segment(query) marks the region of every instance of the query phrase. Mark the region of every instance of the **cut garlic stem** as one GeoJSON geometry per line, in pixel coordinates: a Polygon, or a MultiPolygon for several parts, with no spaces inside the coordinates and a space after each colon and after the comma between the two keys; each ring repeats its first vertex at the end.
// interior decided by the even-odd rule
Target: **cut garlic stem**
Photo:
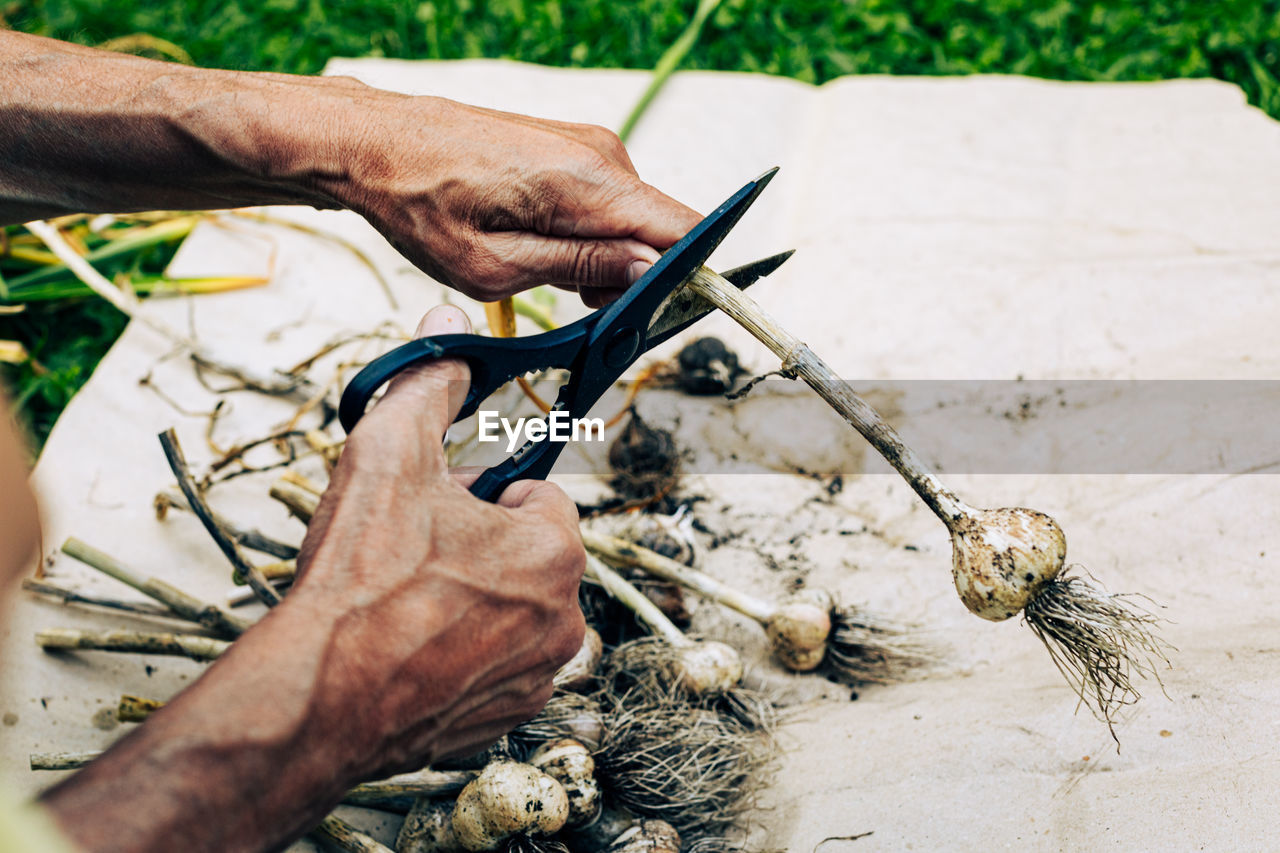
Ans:
{"type": "Polygon", "coordinates": [[[580,531],[584,544],[589,551],[614,561],[636,566],[661,579],[681,585],[707,598],[722,604],[758,622],[767,623],[777,612],[777,606],[735,589],[704,573],[650,550],[618,538],[602,534],[583,527],[580,531]]]}
{"type": "Polygon", "coordinates": [[[695,645],[694,641],[689,638],[663,613],[661,609],[615,571],[597,557],[588,552],[587,557],[586,572],[601,584],[608,593],[629,609],[656,634],[675,647],[686,648],[695,645]]]}
{"type": "Polygon", "coordinates": [[[780,359],[784,370],[801,378],[874,446],[879,453],[902,475],[936,515],[950,527],[962,518],[975,516],[978,511],[964,503],[940,481],[892,427],[818,356],[805,343],[782,327],[748,296],[728,281],[707,267],[700,267],[686,283],[689,288],[710,301],[750,332],[780,359]]]}

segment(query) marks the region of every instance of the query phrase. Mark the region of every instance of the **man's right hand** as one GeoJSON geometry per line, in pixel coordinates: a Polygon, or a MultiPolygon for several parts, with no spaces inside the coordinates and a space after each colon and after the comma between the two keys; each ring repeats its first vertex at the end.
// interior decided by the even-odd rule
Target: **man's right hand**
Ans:
{"type": "MultiPolygon", "coordinates": [[[[330,624],[326,663],[317,678],[322,716],[340,720],[358,711],[367,722],[360,730],[340,732],[361,776],[415,767],[441,755],[474,752],[540,710],[550,696],[553,675],[580,647],[585,626],[576,595],[585,562],[575,505],[558,487],[544,481],[520,481],[507,488],[496,505],[477,500],[465,489],[472,476],[450,474],[441,440],[465,399],[469,378],[465,362],[447,359],[404,371],[351,434],[304,543],[299,560],[300,578],[289,601],[330,624]]],[[[458,308],[439,307],[427,315],[418,331],[421,336],[469,331],[466,318],[458,308]]]]}
{"type": "MultiPolygon", "coordinates": [[[[312,827],[355,782],[482,748],[519,722],[536,714],[551,694],[553,673],[580,648],[584,623],[576,598],[585,559],[573,503],[551,483],[528,481],[511,485],[496,505],[477,500],[448,468],[440,442],[466,394],[467,369],[453,359],[403,372],[352,433],[302,547],[299,579],[286,600],[246,633],[194,684],[96,761],[45,795],[44,800],[71,837],[91,851],[242,851],[274,849],[312,827]]],[[[429,313],[419,330],[422,335],[466,331],[466,318],[454,307],[429,313]]]]}

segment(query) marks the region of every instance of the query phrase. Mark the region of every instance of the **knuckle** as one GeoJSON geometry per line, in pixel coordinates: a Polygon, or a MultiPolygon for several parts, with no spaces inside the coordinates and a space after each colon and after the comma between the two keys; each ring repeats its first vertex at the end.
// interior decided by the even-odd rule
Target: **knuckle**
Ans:
{"type": "Polygon", "coordinates": [[[474,235],[459,242],[458,250],[453,256],[453,266],[458,287],[468,295],[477,297],[488,296],[503,290],[506,266],[500,257],[474,235]]]}
{"type": "Polygon", "coordinates": [[[557,668],[567,663],[578,653],[582,646],[585,634],[585,619],[575,602],[574,607],[566,609],[566,616],[550,637],[548,646],[553,662],[557,668]]]}
{"type": "Polygon", "coordinates": [[[571,254],[567,266],[567,271],[572,281],[597,284],[604,282],[607,271],[607,258],[605,248],[599,243],[594,241],[574,243],[570,250],[571,254]]]}
{"type": "Polygon", "coordinates": [[[526,694],[516,714],[530,720],[543,710],[554,694],[554,684],[550,675],[539,679],[536,683],[526,694]]]}
{"type": "Polygon", "coordinates": [[[580,535],[576,528],[561,524],[546,529],[544,534],[549,548],[548,560],[554,571],[577,580],[585,569],[585,551],[580,535]]]}

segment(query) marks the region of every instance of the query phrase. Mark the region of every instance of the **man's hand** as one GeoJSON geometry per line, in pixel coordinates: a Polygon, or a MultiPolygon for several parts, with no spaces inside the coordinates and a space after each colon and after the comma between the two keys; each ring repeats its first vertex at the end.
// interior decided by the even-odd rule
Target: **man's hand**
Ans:
{"type": "Polygon", "coordinates": [[[434,97],[413,97],[371,88],[353,80],[199,69],[120,55],[0,30],[0,225],[64,213],[291,204],[349,208],[363,215],[418,267],[468,295],[488,302],[545,282],[576,290],[592,308],[615,297],[699,220],[698,214],[641,181],[617,137],[604,128],[555,122],[471,107],[434,97]]]}
{"type": "MultiPolygon", "coordinates": [[[[233,644],[202,678],[110,751],[46,795],[44,801],[71,836],[90,851],[241,851],[275,849],[312,826],[355,782],[481,748],[540,709],[552,692],[552,675],[579,647],[584,625],[575,594],[584,563],[575,507],[561,491],[544,481],[511,485],[497,506],[476,500],[447,468],[440,441],[466,395],[466,365],[449,360],[402,373],[352,434],[308,533],[299,560],[302,575],[285,601],[233,644]]],[[[427,315],[419,334],[466,331],[466,319],[457,309],[441,308],[427,315]]]]}
{"type": "MultiPolygon", "coordinates": [[[[350,435],[330,486],[312,522],[298,562],[302,576],[290,596],[333,625],[329,649],[332,660],[316,698],[325,718],[342,719],[357,711],[377,714],[365,731],[344,732],[347,745],[360,763],[357,776],[421,766],[426,758],[475,752],[541,709],[551,695],[553,673],[579,649],[585,627],[576,596],[585,558],[577,527],[577,508],[560,489],[544,481],[521,481],[508,488],[495,506],[471,497],[464,484],[475,477],[450,474],[441,442],[467,394],[468,372],[464,361],[446,360],[404,371],[350,435]]],[[[441,307],[425,317],[419,335],[470,331],[457,308],[441,307]]]]}
{"type": "Polygon", "coordinates": [[[492,301],[542,283],[579,291],[588,306],[597,307],[616,297],[701,219],[698,214],[641,181],[617,135],[601,127],[557,122],[476,108],[436,98],[401,98],[393,104],[373,99],[361,112],[349,182],[334,189],[340,201],[367,216],[406,257],[438,279],[479,300],[492,301]]]}

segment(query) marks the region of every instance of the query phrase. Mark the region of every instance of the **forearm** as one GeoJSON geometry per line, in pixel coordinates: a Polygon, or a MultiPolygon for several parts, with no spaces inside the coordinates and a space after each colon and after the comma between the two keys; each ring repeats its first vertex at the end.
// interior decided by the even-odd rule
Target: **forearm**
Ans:
{"type": "Polygon", "coordinates": [[[117,212],[170,208],[218,208],[268,203],[303,203],[321,207],[339,207],[335,192],[348,178],[353,117],[366,99],[396,97],[352,81],[201,69],[105,52],[12,32],[0,31],[0,224],[72,212],[117,212]]]}
{"type": "Polygon", "coordinates": [[[96,761],[44,795],[43,802],[70,837],[88,851],[146,853],[180,850],[203,853],[277,849],[310,828],[338,801],[354,773],[351,757],[342,753],[344,739],[322,729],[339,723],[316,718],[312,693],[320,660],[313,628],[284,610],[242,638],[204,677],[96,761]]]}

